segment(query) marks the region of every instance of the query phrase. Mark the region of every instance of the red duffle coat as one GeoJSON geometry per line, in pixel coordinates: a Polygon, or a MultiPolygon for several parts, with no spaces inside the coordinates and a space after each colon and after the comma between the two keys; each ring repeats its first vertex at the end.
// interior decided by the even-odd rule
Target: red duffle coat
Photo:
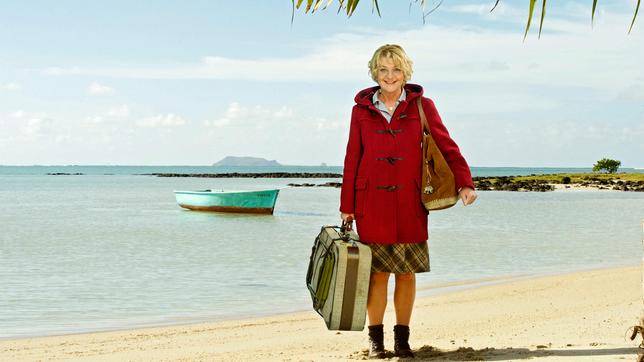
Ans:
{"type": "MultiPolygon", "coordinates": [[[[421,123],[416,102],[416,97],[422,97],[423,90],[421,86],[413,84],[405,84],[406,100],[401,102],[395,110],[390,123],[372,103],[373,94],[380,88],[376,86],[360,91],[355,98],[356,104],[353,108],[348,142],[345,157],[340,212],[355,214],[357,231],[362,242],[387,244],[402,243],[418,243],[428,239],[427,218],[428,213],[422,204],[420,195],[422,154],[421,153],[421,123]]],[[[467,187],[474,188],[469,167],[456,144],[450,137],[431,99],[423,97],[422,102],[434,140],[441,151],[455,176],[456,188],[467,187]]]]}

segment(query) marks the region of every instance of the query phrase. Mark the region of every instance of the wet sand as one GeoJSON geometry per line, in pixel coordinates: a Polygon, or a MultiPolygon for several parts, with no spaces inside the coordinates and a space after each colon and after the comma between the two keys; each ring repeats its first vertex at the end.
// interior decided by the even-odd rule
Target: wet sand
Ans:
{"type": "MultiPolygon", "coordinates": [[[[518,280],[417,299],[412,322],[410,342],[419,361],[451,361],[478,360],[507,361],[535,360],[552,361],[635,361],[639,340],[628,340],[629,328],[637,324],[643,307],[642,296],[641,269],[637,267],[624,267],[518,280]]],[[[0,361],[255,361],[278,360],[303,361],[342,361],[366,358],[366,332],[344,332],[328,331],[320,317],[312,311],[270,317],[190,325],[0,341],[0,361]]],[[[390,305],[385,318],[386,348],[392,349],[393,310],[390,305]]]]}

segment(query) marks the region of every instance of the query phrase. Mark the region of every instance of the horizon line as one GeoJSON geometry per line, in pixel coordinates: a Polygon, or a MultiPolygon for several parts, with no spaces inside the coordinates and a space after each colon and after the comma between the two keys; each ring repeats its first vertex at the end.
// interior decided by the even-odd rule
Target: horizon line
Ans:
{"type": "MultiPolygon", "coordinates": [[[[274,166],[264,166],[260,165],[252,166],[221,166],[197,164],[143,164],[0,164],[0,167],[210,167],[215,168],[238,167],[255,167],[259,168],[282,167],[313,167],[342,168],[344,165],[299,165],[281,164],[274,166]]],[[[576,169],[574,168],[585,169],[592,168],[592,166],[470,166],[470,168],[553,168],[551,169],[563,168],[576,169]]],[[[628,169],[643,170],[644,167],[619,166],[619,169],[628,169]]]]}

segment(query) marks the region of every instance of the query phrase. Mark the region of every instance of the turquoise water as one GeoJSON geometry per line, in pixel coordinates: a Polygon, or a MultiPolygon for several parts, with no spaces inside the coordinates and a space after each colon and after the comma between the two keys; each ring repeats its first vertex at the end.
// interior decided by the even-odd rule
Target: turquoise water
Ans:
{"type": "MultiPolygon", "coordinates": [[[[309,309],[310,302],[304,281],[311,244],[321,225],[337,223],[339,188],[284,188],[279,194],[274,216],[263,216],[202,213],[183,210],[176,205],[172,191],[176,189],[233,188],[257,189],[285,187],[289,183],[311,182],[303,179],[224,179],[162,178],[132,175],[132,170],[112,169],[114,175],[46,176],[32,169],[8,172],[8,167],[0,170],[0,338],[8,338],[236,318],[309,309]]],[[[644,216],[644,193],[566,191],[541,193],[480,192],[477,204],[466,208],[461,206],[430,214],[430,253],[432,272],[419,275],[419,286],[492,277],[555,273],[598,267],[639,264],[642,259],[642,220],[644,216]]],[[[315,184],[338,179],[318,179],[315,184]]]]}

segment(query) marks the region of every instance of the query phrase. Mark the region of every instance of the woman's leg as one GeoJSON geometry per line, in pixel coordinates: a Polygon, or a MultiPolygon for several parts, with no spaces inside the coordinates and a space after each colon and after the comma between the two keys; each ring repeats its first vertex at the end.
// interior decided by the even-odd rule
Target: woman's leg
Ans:
{"type": "Polygon", "coordinates": [[[367,306],[367,310],[369,319],[369,325],[373,326],[382,324],[387,303],[387,292],[389,273],[383,272],[375,272],[371,273],[369,290],[367,306]]]}
{"type": "Polygon", "coordinates": [[[378,272],[371,273],[367,306],[367,313],[369,317],[369,358],[385,358],[386,354],[384,344],[384,338],[383,319],[387,303],[387,292],[389,273],[378,272]]]}
{"type": "Polygon", "coordinates": [[[394,303],[396,314],[396,324],[394,327],[394,355],[404,358],[410,357],[413,358],[414,354],[409,345],[409,326],[416,292],[415,273],[403,273],[401,274],[396,274],[396,279],[394,295],[394,303]]]}
{"type": "Polygon", "coordinates": [[[394,295],[394,303],[396,315],[396,324],[398,325],[409,326],[416,292],[416,279],[414,273],[404,273],[400,274],[395,274],[396,281],[394,295]]]}

